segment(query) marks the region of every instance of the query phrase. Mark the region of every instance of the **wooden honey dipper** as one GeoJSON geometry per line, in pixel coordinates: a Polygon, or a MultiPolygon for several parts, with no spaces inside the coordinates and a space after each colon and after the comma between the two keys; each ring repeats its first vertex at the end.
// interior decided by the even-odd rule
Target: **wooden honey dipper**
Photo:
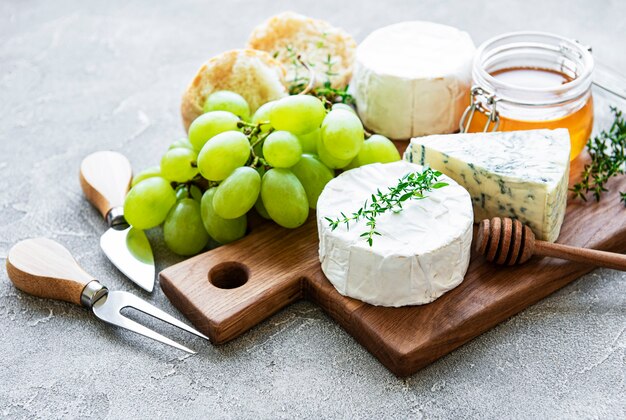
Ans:
{"type": "Polygon", "coordinates": [[[475,250],[479,253],[484,255],[488,261],[498,264],[514,265],[526,262],[534,255],[551,257],[586,263],[597,266],[626,271],[626,255],[541,241],[535,239],[535,235],[529,227],[524,225],[518,220],[494,217],[480,222],[475,240],[475,250]]]}

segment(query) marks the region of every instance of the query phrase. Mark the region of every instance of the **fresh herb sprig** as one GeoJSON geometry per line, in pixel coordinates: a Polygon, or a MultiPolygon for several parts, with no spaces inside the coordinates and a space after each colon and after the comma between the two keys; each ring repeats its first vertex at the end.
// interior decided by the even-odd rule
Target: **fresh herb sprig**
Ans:
{"type": "MultiPolygon", "coordinates": [[[[314,63],[305,63],[298,51],[296,51],[291,45],[287,45],[285,53],[291,64],[293,77],[289,81],[288,91],[290,95],[300,94],[302,92],[306,90],[313,72],[311,68],[314,66],[314,63]]],[[[276,58],[281,54],[278,50],[274,54],[274,58],[276,58]]]]}
{"type": "Polygon", "coordinates": [[[312,90],[312,94],[320,99],[324,102],[327,107],[332,106],[333,103],[343,103],[351,105],[354,105],[355,103],[354,97],[348,92],[348,86],[339,89],[337,88],[333,88],[330,82],[328,81],[323,84],[323,86],[317,87],[312,90]]]}
{"type": "Polygon", "coordinates": [[[366,220],[366,226],[370,229],[359,236],[365,238],[370,247],[373,245],[373,237],[382,235],[376,229],[376,217],[381,214],[391,211],[397,213],[403,210],[403,203],[409,200],[418,200],[428,198],[424,193],[447,186],[448,184],[444,182],[439,182],[438,178],[441,176],[441,172],[427,168],[420,172],[412,172],[399,179],[397,185],[392,187],[388,187],[388,192],[384,193],[379,190],[374,194],[371,195],[371,201],[366,200],[361,208],[350,215],[347,215],[341,212],[341,217],[333,219],[329,217],[325,217],[332,231],[344,224],[348,231],[351,223],[356,223],[361,220],[366,220]]]}
{"type": "MultiPolygon", "coordinates": [[[[608,191],[605,184],[613,177],[625,173],[626,167],[626,122],[621,111],[614,107],[610,107],[615,119],[608,131],[603,130],[599,135],[588,141],[587,148],[591,157],[591,163],[585,165],[581,175],[581,181],[573,186],[570,190],[574,193],[574,198],[579,198],[587,202],[587,193],[592,192],[596,201],[600,201],[602,193],[608,191]]],[[[620,192],[620,199],[626,206],[626,192],[620,192]]]]}
{"type": "MultiPolygon", "coordinates": [[[[352,105],[355,101],[352,95],[348,93],[348,86],[341,88],[336,88],[332,86],[331,79],[339,74],[334,70],[335,62],[330,54],[327,54],[326,58],[323,63],[324,67],[323,73],[326,79],[321,86],[315,86],[315,63],[306,62],[298,52],[291,46],[287,46],[285,54],[291,63],[293,77],[289,82],[288,90],[290,95],[303,94],[307,94],[315,96],[324,102],[326,108],[330,109],[333,103],[344,103],[352,105]]],[[[281,53],[277,51],[274,54],[275,59],[281,53]]],[[[323,48],[325,44],[321,43],[317,48],[323,48]]]]}

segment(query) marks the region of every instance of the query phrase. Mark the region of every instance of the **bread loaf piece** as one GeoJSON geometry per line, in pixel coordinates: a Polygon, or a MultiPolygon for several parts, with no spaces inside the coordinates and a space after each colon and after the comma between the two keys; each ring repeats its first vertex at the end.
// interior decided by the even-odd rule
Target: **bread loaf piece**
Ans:
{"type": "Polygon", "coordinates": [[[282,64],[263,51],[245,49],[227,51],[208,60],[199,70],[188,87],[182,98],[181,111],[184,126],[186,130],[194,119],[203,113],[203,106],[206,99],[211,93],[220,90],[227,90],[235,92],[243,96],[249,104],[252,113],[263,104],[287,95],[287,91],[285,87],[285,70],[282,64]]]}
{"type": "Polygon", "coordinates": [[[301,54],[304,61],[315,71],[316,85],[320,86],[329,80],[333,88],[343,88],[350,82],[356,47],[356,42],[349,34],[325,21],[309,18],[305,16],[291,12],[285,12],[270,18],[253,30],[248,42],[248,48],[266,51],[278,60],[282,62],[287,70],[287,86],[302,80],[308,81],[308,74],[305,68],[294,66],[294,59],[297,54],[301,54]]]}

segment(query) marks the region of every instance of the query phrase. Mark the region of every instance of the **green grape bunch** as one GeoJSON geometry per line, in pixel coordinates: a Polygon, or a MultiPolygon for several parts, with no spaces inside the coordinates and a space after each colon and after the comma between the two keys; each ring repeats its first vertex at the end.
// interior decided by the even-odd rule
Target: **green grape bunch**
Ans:
{"type": "Polygon", "coordinates": [[[329,106],[315,95],[302,93],[266,103],[253,112],[244,98],[235,92],[217,91],[208,96],[201,115],[190,125],[187,137],[174,141],[162,156],[159,166],[148,167],[133,178],[124,206],[126,220],[137,229],[149,229],[162,225],[164,241],[170,250],[182,256],[191,256],[205,249],[210,240],[223,244],[235,241],[246,235],[250,213],[255,213],[286,228],[296,228],[304,224],[326,184],[335,177],[338,170],[346,170],[376,162],[385,163],[399,160],[400,156],[393,142],[380,135],[368,135],[353,107],[342,103],[329,106]]]}

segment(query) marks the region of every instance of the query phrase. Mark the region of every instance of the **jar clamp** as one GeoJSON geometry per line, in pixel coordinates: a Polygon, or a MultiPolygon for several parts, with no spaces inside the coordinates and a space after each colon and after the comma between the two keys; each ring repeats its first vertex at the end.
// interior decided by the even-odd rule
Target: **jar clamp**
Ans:
{"type": "Polygon", "coordinates": [[[581,150],[590,133],[593,122],[593,102],[591,92],[592,84],[626,101],[626,78],[604,66],[594,64],[590,48],[577,41],[551,34],[538,32],[517,32],[500,35],[485,42],[477,49],[472,72],[473,85],[471,89],[470,104],[465,110],[459,122],[459,131],[485,132],[489,131],[563,127],[570,129],[574,151],[572,158],[581,150]],[[553,86],[523,86],[499,79],[495,75],[511,70],[541,71],[562,75],[566,80],[553,86]]]}

